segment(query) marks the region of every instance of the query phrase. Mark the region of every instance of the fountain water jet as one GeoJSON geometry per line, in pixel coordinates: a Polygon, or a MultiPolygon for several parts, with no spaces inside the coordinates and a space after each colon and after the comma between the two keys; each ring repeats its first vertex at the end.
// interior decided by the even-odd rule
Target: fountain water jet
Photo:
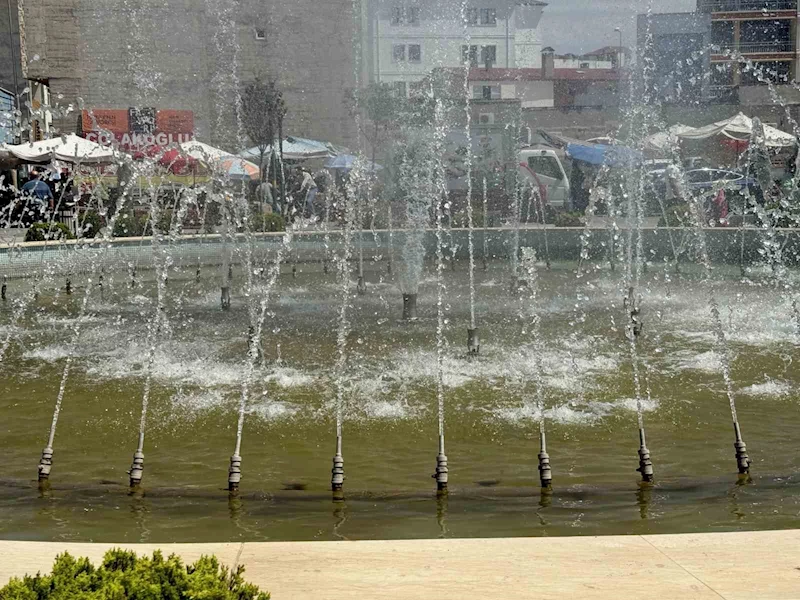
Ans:
{"type": "Polygon", "coordinates": [[[482,253],[482,265],[485,272],[488,268],[488,200],[487,181],[485,177],[483,179],[483,188],[482,201],[483,217],[482,240],[483,244],[482,253]]]}
{"type": "Polygon", "coordinates": [[[343,492],[344,474],[344,462],[342,454],[344,403],[346,388],[345,378],[347,367],[347,340],[350,330],[348,311],[351,302],[350,291],[350,275],[349,262],[352,256],[352,237],[359,214],[358,208],[360,196],[364,191],[365,164],[359,156],[355,163],[348,186],[348,193],[344,203],[344,228],[342,232],[342,246],[341,255],[337,257],[337,270],[340,298],[338,314],[337,343],[337,359],[335,367],[335,386],[336,390],[335,407],[336,447],[331,474],[331,489],[334,494],[343,492]]]}
{"type": "Polygon", "coordinates": [[[535,412],[538,417],[539,429],[540,450],[538,454],[540,481],[542,489],[550,489],[552,485],[552,470],[546,442],[544,403],[544,383],[542,375],[542,347],[540,337],[541,318],[538,312],[538,272],[536,266],[536,252],[531,248],[525,246],[522,250],[521,263],[521,276],[524,277],[525,285],[519,287],[520,319],[523,324],[523,332],[529,331],[531,340],[530,345],[533,355],[533,376],[535,387],[535,412]]]}

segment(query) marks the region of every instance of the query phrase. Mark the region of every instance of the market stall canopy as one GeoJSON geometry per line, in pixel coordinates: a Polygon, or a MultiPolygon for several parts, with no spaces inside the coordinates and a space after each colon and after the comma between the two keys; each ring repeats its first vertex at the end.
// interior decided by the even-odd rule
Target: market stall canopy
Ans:
{"type": "Polygon", "coordinates": [[[633,149],[623,146],[610,146],[598,144],[575,144],[571,143],[566,146],[566,151],[567,155],[576,160],[599,166],[621,167],[641,163],[643,159],[643,155],[639,152],[633,149]]]}
{"type": "MultiPolygon", "coordinates": [[[[355,164],[357,157],[349,154],[341,154],[331,158],[325,163],[325,168],[334,170],[351,171],[355,164]]],[[[373,171],[377,171],[383,169],[381,165],[367,161],[367,168],[373,171]]]]}
{"type": "Polygon", "coordinates": [[[225,176],[232,180],[240,181],[245,180],[258,181],[260,173],[258,165],[239,157],[232,156],[229,158],[225,158],[218,162],[216,166],[225,176]]]}
{"type": "Polygon", "coordinates": [[[114,150],[72,134],[66,136],[16,145],[7,146],[9,152],[23,162],[34,163],[48,162],[53,159],[75,163],[91,164],[113,162],[115,155],[114,150]]]}
{"type": "MultiPolygon", "coordinates": [[[[324,158],[329,158],[338,154],[338,150],[332,145],[324,142],[302,138],[288,137],[283,140],[282,150],[284,160],[304,160],[324,158]]],[[[262,154],[257,146],[243,151],[238,155],[246,159],[258,161],[262,154]]],[[[263,156],[267,157],[272,153],[272,149],[268,145],[263,156]]]]}
{"type": "Polygon", "coordinates": [[[182,152],[194,160],[200,161],[215,171],[233,180],[258,180],[260,173],[259,167],[252,162],[223,150],[193,139],[180,145],[182,152]]]}
{"type": "Polygon", "coordinates": [[[210,166],[222,160],[235,157],[234,155],[225,151],[202,142],[196,140],[192,140],[181,144],[180,145],[181,150],[190,157],[203,162],[210,166]]]}
{"type": "MultiPolygon", "coordinates": [[[[742,113],[740,113],[729,119],[694,129],[678,135],[681,140],[704,140],[719,135],[735,140],[745,142],[749,141],[753,128],[753,120],[742,113]]],[[[766,146],[776,148],[790,147],[798,143],[795,136],[767,125],[763,125],[766,146]]]]}
{"type": "Polygon", "coordinates": [[[687,133],[695,131],[695,128],[681,124],[676,124],[671,126],[665,131],[658,132],[646,138],[644,142],[645,150],[652,152],[660,153],[669,152],[679,143],[681,135],[687,133]]]}

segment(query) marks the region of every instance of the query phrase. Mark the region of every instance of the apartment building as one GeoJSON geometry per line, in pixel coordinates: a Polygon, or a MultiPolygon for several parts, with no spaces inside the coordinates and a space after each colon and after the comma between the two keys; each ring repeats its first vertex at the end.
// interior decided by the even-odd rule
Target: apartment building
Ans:
{"type": "Polygon", "coordinates": [[[506,68],[541,68],[541,39],[537,30],[543,11],[547,4],[538,0],[470,0],[466,5],[460,0],[372,0],[367,9],[367,21],[365,29],[367,54],[366,61],[370,81],[393,84],[400,95],[406,95],[434,69],[460,67],[468,64],[473,67],[506,68]]]}
{"type": "Polygon", "coordinates": [[[798,0],[698,0],[697,11],[711,16],[711,89],[718,95],[727,89],[742,86],[756,86],[768,81],[781,85],[797,79],[800,56],[798,41],[798,0]]]}

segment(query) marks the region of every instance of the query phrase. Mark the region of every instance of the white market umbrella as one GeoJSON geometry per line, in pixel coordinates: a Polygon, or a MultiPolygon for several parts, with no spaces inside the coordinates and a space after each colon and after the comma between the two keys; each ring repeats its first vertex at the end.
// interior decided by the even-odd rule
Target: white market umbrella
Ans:
{"type": "MultiPolygon", "coordinates": [[[[292,137],[288,137],[284,139],[282,148],[284,160],[304,160],[329,158],[338,154],[335,148],[330,144],[324,142],[302,138],[292,137]]],[[[253,147],[239,153],[240,156],[250,160],[258,161],[260,157],[260,151],[258,147],[253,147]]],[[[267,147],[264,156],[266,157],[270,155],[272,151],[271,147],[267,147]]],[[[276,152],[280,149],[276,148],[276,152]]]]}
{"type": "Polygon", "coordinates": [[[22,162],[35,163],[47,162],[54,159],[74,163],[100,163],[113,162],[115,154],[112,149],[80,137],[74,134],[70,134],[66,136],[16,145],[7,146],[8,151],[22,162]]]}
{"type": "MultiPolygon", "coordinates": [[[[753,120],[742,113],[740,113],[729,119],[710,124],[678,135],[679,138],[687,140],[702,140],[719,135],[738,141],[749,141],[753,130],[753,120]]],[[[767,125],[763,125],[765,143],[768,147],[781,148],[794,146],[797,142],[797,138],[793,135],[767,125]]]]}
{"type": "Polygon", "coordinates": [[[55,158],[61,161],[75,163],[93,163],[93,164],[113,162],[115,157],[115,151],[111,148],[86,139],[70,133],[64,140],[64,143],[55,149],[55,158]]]}
{"type": "Polygon", "coordinates": [[[233,158],[235,155],[205,143],[196,140],[180,143],[180,148],[186,155],[210,165],[226,159],[233,158]]]}
{"type": "Polygon", "coordinates": [[[645,149],[650,151],[659,152],[667,152],[676,146],[681,135],[695,130],[695,128],[681,124],[671,125],[666,131],[658,132],[650,136],[645,139],[645,149]]]}

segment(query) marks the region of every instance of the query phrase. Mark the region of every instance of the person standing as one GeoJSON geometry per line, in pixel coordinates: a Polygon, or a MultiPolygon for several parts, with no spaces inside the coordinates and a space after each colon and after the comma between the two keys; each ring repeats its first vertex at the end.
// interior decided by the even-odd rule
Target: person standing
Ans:
{"type": "Polygon", "coordinates": [[[43,179],[43,172],[34,169],[31,173],[29,181],[25,183],[21,191],[26,198],[29,209],[29,213],[33,213],[33,221],[39,221],[44,220],[48,217],[48,212],[53,210],[53,194],[49,186],[43,179]]]}
{"type": "Polygon", "coordinates": [[[318,191],[318,187],[310,172],[306,169],[302,169],[302,174],[303,178],[300,189],[301,193],[305,191],[305,216],[310,217],[308,218],[314,217],[315,213],[314,208],[314,201],[318,191]]]}

